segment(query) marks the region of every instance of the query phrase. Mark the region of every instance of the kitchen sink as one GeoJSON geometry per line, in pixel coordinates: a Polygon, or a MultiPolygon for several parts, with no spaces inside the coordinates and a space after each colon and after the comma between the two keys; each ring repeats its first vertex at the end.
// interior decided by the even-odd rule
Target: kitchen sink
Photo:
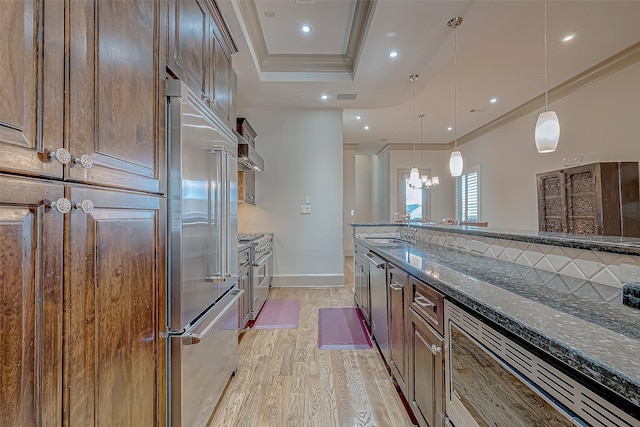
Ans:
{"type": "Polygon", "coordinates": [[[382,247],[393,248],[401,247],[406,246],[410,244],[410,242],[406,240],[398,238],[378,238],[370,237],[365,239],[366,241],[376,246],[382,247]]]}

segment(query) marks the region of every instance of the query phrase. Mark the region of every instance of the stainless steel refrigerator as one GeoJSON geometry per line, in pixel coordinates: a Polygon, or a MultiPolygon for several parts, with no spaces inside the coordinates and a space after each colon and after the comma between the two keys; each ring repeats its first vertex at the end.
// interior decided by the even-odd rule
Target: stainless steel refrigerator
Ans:
{"type": "Polygon", "coordinates": [[[215,115],[185,84],[178,80],[168,80],[167,84],[168,172],[169,229],[168,236],[168,368],[168,419],[171,426],[192,427],[205,426],[230,377],[236,370],[238,345],[238,300],[243,291],[237,289],[238,275],[237,244],[237,141],[229,125],[215,115]]]}

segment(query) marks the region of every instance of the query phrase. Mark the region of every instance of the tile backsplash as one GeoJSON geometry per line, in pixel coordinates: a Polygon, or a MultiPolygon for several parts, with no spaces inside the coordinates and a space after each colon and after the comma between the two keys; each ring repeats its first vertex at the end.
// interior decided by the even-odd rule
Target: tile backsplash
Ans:
{"type": "Polygon", "coordinates": [[[608,301],[619,297],[619,292],[625,282],[630,281],[633,275],[640,270],[640,257],[636,256],[556,246],[534,243],[478,236],[471,236],[425,229],[419,229],[417,235],[417,241],[449,247],[474,254],[510,262],[557,274],[614,288],[618,290],[615,294],[609,290],[603,291],[602,298],[608,301]]]}

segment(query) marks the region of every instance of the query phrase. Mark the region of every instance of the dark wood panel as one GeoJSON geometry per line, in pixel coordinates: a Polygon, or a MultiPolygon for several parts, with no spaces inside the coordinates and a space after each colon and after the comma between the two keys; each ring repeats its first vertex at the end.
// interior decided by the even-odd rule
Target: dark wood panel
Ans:
{"type": "Polygon", "coordinates": [[[436,427],[444,426],[445,417],[444,410],[444,370],[443,339],[434,332],[420,316],[410,310],[411,327],[410,332],[411,336],[410,381],[410,398],[411,406],[421,426],[436,427]],[[434,354],[431,350],[432,345],[439,350],[434,354]]]}
{"type": "Polygon", "coordinates": [[[521,426],[564,426],[569,427],[573,425],[570,421],[517,377],[510,372],[456,327],[452,325],[450,337],[452,392],[458,395],[462,403],[480,427],[498,426],[502,427],[521,426]]]}
{"type": "Polygon", "coordinates": [[[639,167],[637,162],[624,162],[620,164],[620,172],[622,203],[622,235],[626,237],[640,237],[640,186],[639,167]]]}
{"type": "Polygon", "coordinates": [[[71,180],[160,193],[160,172],[163,168],[163,146],[164,110],[158,100],[164,98],[164,82],[160,82],[160,74],[164,75],[164,65],[159,65],[164,49],[164,38],[160,31],[165,27],[160,25],[162,2],[110,0],[91,2],[70,2],[70,76],[69,133],[68,146],[74,158],[84,154],[93,156],[94,164],[89,170],[75,165],[67,168],[67,178],[71,180]]]}
{"type": "Polygon", "coordinates": [[[184,81],[198,94],[204,94],[207,68],[208,48],[207,38],[209,33],[209,13],[205,4],[200,0],[170,0],[169,13],[169,47],[168,66],[180,79],[184,81]]]}
{"type": "Polygon", "coordinates": [[[557,232],[566,232],[566,212],[565,179],[564,175],[560,170],[548,173],[537,175],[538,187],[538,207],[539,229],[542,231],[557,232]]]}
{"type": "Polygon", "coordinates": [[[0,74],[2,78],[0,85],[0,170],[27,174],[61,178],[63,170],[61,163],[46,160],[45,149],[62,147],[64,83],[64,39],[63,35],[64,13],[64,2],[46,2],[34,0],[13,0],[2,2],[2,12],[0,16],[0,25],[3,35],[0,45],[0,74]]]}
{"type": "Polygon", "coordinates": [[[65,295],[66,323],[69,333],[65,344],[66,394],[69,410],[67,423],[71,425],[110,425],[155,426],[163,423],[165,350],[165,344],[160,335],[164,324],[164,281],[164,224],[161,198],[153,196],[144,196],[115,191],[93,190],[85,187],[71,187],[68,193],[72,201],[92,200],[96,208],[88,214],[73,209],[69,221],[69,241],[66,249],[71,266],[65,295]]]}
{"type": "MultiPolygon", "coordinates": [[[[222,45],[214,35],[212,40],[214,59],[214,65],[213,69],[214,73],[214,91],[213,95],[215,101],[214,105],[218,115],[230,123],[229,111],[230,95],[230,82],[231,60],[224,51],[222,45]]],[[[234,122],[231,127],[235,126],[234,122]]]]}
{"type": "Polygon", "coordinates": [[[63,215],[53,210],[45,208],[44,200],[56,200],[63,196],[63,186],[0,175],[0,185],[2,192],[0,199],[0,240],[4,248],[0,253],[0,351],[0,426],[34,426],[39,425],[54,426],[62,424],[62,267],[63,215]]]}

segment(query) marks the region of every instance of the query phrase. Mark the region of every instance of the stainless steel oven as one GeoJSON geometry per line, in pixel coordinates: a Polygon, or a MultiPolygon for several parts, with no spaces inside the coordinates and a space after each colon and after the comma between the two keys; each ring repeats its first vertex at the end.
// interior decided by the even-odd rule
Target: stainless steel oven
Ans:
{"type": "Polygon", "coordinates": [[[266,301],[272,281],[273,267],[273,238],[271,234],[267,234],[254,242],[254,259],[252,269],[251,300],[251,319],[255,319],[266,301]]]}
{"type": "Polygon", "coordinates": [[[637,420],[611,404],[575,378],[568,376],[498,330],[472,315],[456,305],[445,301],[445,311],[446,403],[447,424],[457,427],[493,426],[501,427],[524,426],[626,426],[637,425],[637,420]]]}

